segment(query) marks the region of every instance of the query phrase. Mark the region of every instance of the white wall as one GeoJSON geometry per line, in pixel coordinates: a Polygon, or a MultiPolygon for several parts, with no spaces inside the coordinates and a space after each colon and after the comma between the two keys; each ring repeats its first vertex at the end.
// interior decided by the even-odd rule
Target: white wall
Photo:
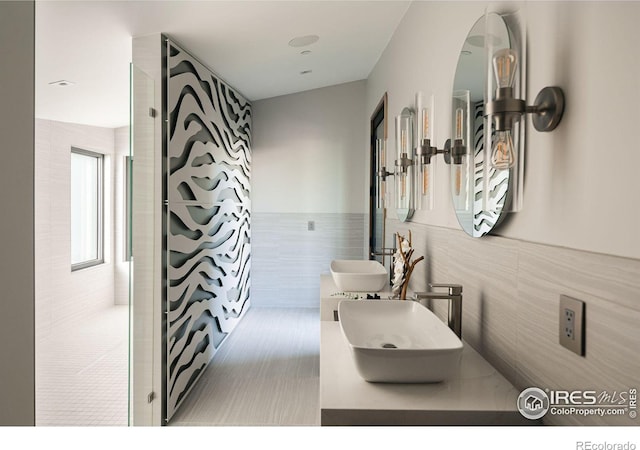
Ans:
{"type": "Polygon", "coordinates": [[[367,192],[363,187],[366,181],[368,145],[364,107],[365,81],[359,81],[253,102],[252,184],[252,272],[251,301],[253,306],[288,307],[319,307],[319,273],[328,272],[331,259],[361,259],[365,256],[367,192]],[[308,230],[308,222],[313,222],[314,230],[308,230]]]}
{"type": "MultiPolygon", "coordinates": [[[[115,300],[115,269],[121,253],[116,253],[115,212],[116,195],[121,198],[123,186],[116,182],[115,174],[122,171],[122,155],[115,151],[115,129],[88,126],[36,119],[35,124],[35,231],[36,241],[35,245],[36,331],[37,340],[44,339],[53,328],[63,326],[70,321],[80,320],[115,304],[127,304],[128,292],[123,289],[118,293],[126,298],[115,300]],[[96,266],[71,272],[71,257],[70,162],[71,146],[104,154],[104,183],[104,263],[96,266]]],[[[121,231],[123,222],[117,224],[121,231]]],[[[123,237],[120,231],[118,237],[123,237]]]]}
{"type": "MultiPolygon", "coordinates": [[[[558,85],[565,90],[567,105],[560,127],[550,133],[536,133],[528,118],[523,211],[511,215],[494,236],[473,239],[460,230],[450,199],[448,167],[437,157],[435,210],[417,213],[411,222],[387,221],[388,240],[393,232],[412,232],[416,255],[426,256],[412,276],[410,288],[415,291],[426,290],[428,282],[463,284],[463,337],[518,388],[536,386],[552,389],[598,389],[618,392],[635,387],[640,362],[633,354],[640,342],[637,324],[640,316],[640,235],[637,231],[640,214],[635,197],[640,190],[640,179],[636,174],[640,158],[635,136],[638,120],[640,64],[634,44],[639,38],[640,2],[528,2],[523,12],[528,28],[527,95],[529,103],[545,85],[558,85]],[[559,295],[568,295],[586,302],[586,356],[578,356],[559,345],[559,295]]],[[[388,92],[390,118],[414,102],[415,91],[436,95],[435,141],[441,147],[450,134],[450,97],[458,55],[469,29],[488,7],[505,6],[480,2],[413,2],[367,82],[367,115],[372,112],[383,92],[388,92]]],[[[631,425],[635,421],[628,417],[547,416],[544,420],[552,424],[631,425]]],[[[438,314],[446,313],[445,305],[433,305],[438,314]]]]}
{"type": "MultiPolygon", "coordinates": [[[[524,208],[498,229],[496,234],[511,238],[633,258],[640,258],[640,233],[636,232],[640,217],[640,209],[635,207],[640,180],[636,175],[640,162],[635,133],[640,115],[636,106],[640,103],[640,63],[635,45],[640,39],[640,2],[529,2],[521,6],[527,23],[528,55],[527,100],[531,103],[542,86],[557,85],[564,89],[567,104],[564,117],[558,128],[550,133],[537,133],[527,118],[527,142],[525,175],[524,208]]],[[[384,91],[389,92],[389,115],[394,118],[403,107],[412,105],[416,91],[435,95],[435,142],[441,147],[450,134],[450,94],[459,52],[470,28],[489,4],[484,2],[413,2],[367,82],[366,115],[371,114],[384,91]]],[[[448,169],[439,156],[436,164],[435,209],[428,212],[416,212],[414,222],[459,229],[450,200],[448,169]]],[[[394,162],[390,156],[388,166],[394,162]]]]}
{"type": "Polygon", "coordinates": [[[252,197],[253,212],[312,213],[364,213],[366,209],[362,190],[365,180],[366,166],[363,162],[367,156],[366,125],[364,106],[365,81],[349,83],[253,102],[252,197]]]}
{"type": "Polygon", "coordinates": [[[0,135],[2,139],[2,162],[0,166],[0,208],[2,215],[0,222],[0,302],[2,309],[0,316],[0,376],[0,425],[35,425],[34,308],[34,201],[33,197],[34,171],[34,59],[35,13],[33,1],[16,2],[0,2],[0,56],[2,63],[0,74],[0,96],[4,107],[0,109],[0,135]]]}
{"type": "Polygon", "coordinates": [[[162,64],[161,51],[163,43],[160,33],[133,39],[133,93],[134,97],[133,126],[133,150],[134,154],[133,175],[133,230],[134,274],[132,316],[132,348],[131,398],[132,424],[139,425],[163,425],[162,408],[163,384],[162,357],[162,341],[164,310],[162,302],[162,203],[162,114],[158,113],[154,118],[149,117],[149,107],[159,111],[162,104],[162,64]],[[156,394],[154,402],[148,403],[147,395],[152,392],[156,394]]]}

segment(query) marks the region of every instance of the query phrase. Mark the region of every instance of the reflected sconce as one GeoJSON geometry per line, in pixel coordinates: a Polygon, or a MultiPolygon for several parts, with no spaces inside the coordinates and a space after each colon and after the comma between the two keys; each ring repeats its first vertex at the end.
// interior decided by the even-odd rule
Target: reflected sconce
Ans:
{"type": "Polygon", "coordinates": [[[412,110],[405,107],[395,121],[396,145],[397,156],[394,163],[395,167],[393,172],[389,172],[386,167],[387,155],[386,140],[380,139],[376,140],[376,170],[378,201],[377,208],[384,208],[387,200],[379,201],[386,197],[386,181],[389,176],[393,176],[395,180],[395,195],[394,204],[399,220],[404,222],[410,218],[414,211],[414,187],[413,166],[414,162],[412,158],[414,138],[414,114],[412,110]]]}
{"type": "Polygon", "coordinates": [[[413,152],[413,144],[414,140],[413,131],[414,114],[412,110],[408,108],[404,108],[401,114],[396,117],[396,143],[397,157],[395,163],[395,206],[397,210],[407,211],[408,216],[410,216],[414,207],[413,196],[414,185],[413,182],[413,159],[411,159],[413,152]]]}
{"type": "Polygon", "coordinates": [[[545,87],[538,94],[532,106],[527,106],[525,101],[514,97],[514,87],[518,65],[518,53],[513,49],[506,48],[495,51],[492,58],[490,79],[495,77],[496,88],[492,100],[486,104],[485,115],[493,120],[495,127],[495,134],[491,147],[490,166],[498,170],[507,170],[516,166],[518,152],[514,149],[512,133],[513,128],[523,114],[532,114],[532,121],[536,131],[545,132],[554,130],[561,120],[564,109],[564,95],[562,89],[558,87],[545,87]]]}
{"type": "Polygon", "coordinates": [[[386,139],[376,139],[375,143],[376,157],[376,164],[377,182],[376,186],[377,192],[377,208],[382,209],[386,207],[387,200],[386,199],[386,177],[395,175],[392,173],[387,171],[386,166],[386,139]]]}
{"type": "Polygon", "coordinates": [[[452,124],[453,144],[450,151],[451,155],[451,191],[455,211],[465,211],[469,209],[469,201],[471,197],[469,184],[472,178],[474,163],[474,159],[470,153],[474,146],[467,144],[473,141],[470,136],[471,129],[470,124],[470,90],[453,91],[452,98],[452,124]]]}

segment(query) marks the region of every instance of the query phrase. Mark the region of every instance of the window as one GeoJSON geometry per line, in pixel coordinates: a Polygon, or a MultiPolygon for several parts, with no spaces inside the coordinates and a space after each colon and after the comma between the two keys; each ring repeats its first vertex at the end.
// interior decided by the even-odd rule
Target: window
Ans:
{"type": "Polygon", "coordinates": [[[72,271],[89,267],[103,263],[103,155],[75,148],[71,149],[71,267],[72,271]]]}

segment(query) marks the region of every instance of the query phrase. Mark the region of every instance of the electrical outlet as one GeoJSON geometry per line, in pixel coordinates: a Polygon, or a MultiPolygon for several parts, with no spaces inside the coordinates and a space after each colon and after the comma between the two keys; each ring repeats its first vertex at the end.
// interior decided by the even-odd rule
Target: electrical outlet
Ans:
{"type": "Polygon", "coordinates": [[[560,295],[559,322],[559,341],[561,345],[581,356],[585,356],[585,303],[581,301],[565,295],[560,295]]]}
{"type": "Polygon", "coordinates": [[[314,231],[315,229],[315,222],[313,221],[308,221],[308,231],[314,231]]]}
{"type": "Polygon", "coordinates": [[[575,340],[575,311],[572,309],[564,308],[563,314],[564,320],[564,337],[571,340],[575,340]]]}

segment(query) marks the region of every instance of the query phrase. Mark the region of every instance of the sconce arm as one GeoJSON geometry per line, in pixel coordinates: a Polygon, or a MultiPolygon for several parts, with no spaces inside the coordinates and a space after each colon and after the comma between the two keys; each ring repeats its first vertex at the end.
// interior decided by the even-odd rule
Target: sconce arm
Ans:
{"type": "Polygon", "coordinates": [[[407,172],[407,168],[413,165],[413,160],[409,159],[406,153],[402,153],[399,159],[395,161],[395,165],[398,169],[399,167],[400,172],[405,173],[407,172]]]}
{"type": "Polygon", "coordinates": [[[562,117],[564,109],[564,95],[562,89],[558,87],[545,87],[540,91],[535,100],[533,105],[528,105],[522,100],[514,98],[512,88],[497,88],[495,101],[487,102],[485,109],[485,117],[490,116],[493,118],[497,131],[502,131],[511,130],[522,114],[531,114],[534,127],[538,131],[551,131],[555,129],[559,123],[562,117]]]}
{"type": "Polygon", "coordinates": [[[378,177],[382,179],[382,180],[386,180],[387,177],[391,176],[395,176],[395,173],[386,171],[386,167],[382,167],[382,169],[381,170],[377,172],[378,177]]]}
{"type": "Polygon", "coordinates": [[[454,164],[461,164],[461,158],[466,155],[466,147],[463,145],[462,140],[458,139],[454,140],[453,147],[451,143],[451,139],[447,139],[442,149],[432,146],[429,139],[423,139],[422,143],[423,144],[416,149],[416,153],[420,158],[420,162],[423,164],[430,164],[431,158],[439,154],[443,155],[445,163],[451,164],[452,160],[454,164]]]}

